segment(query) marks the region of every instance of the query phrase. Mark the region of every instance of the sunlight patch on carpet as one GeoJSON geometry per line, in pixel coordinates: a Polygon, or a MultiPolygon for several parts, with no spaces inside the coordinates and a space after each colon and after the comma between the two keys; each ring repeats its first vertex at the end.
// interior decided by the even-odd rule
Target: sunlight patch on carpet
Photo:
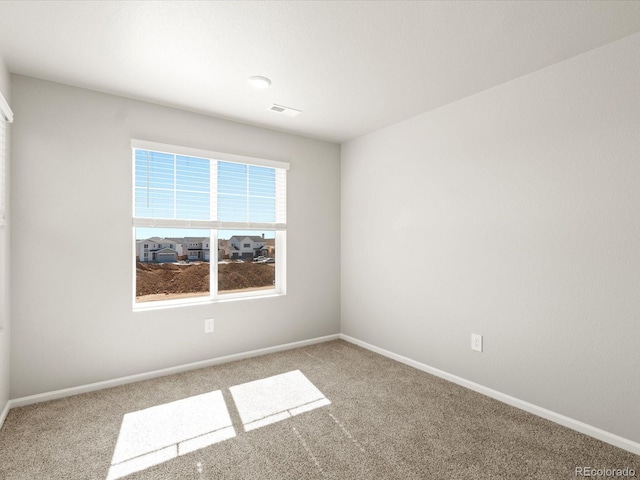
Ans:
{"type": "Polygon", "coordinates": [[[115,480],[188,453],[234,437],[236,433],[234,428],[221,391],[218,390],[126,414],[123,419],[108,475],[106,480],[115,480]]]}
{"type": "Polygon", "coordinates": [[[330,404],[331,403],[313,383],[298,369],[290,372],[230,387],[230,391],[246,432],[330,404]]]}
{"type": "MultiPolygon", "coordinates": [[[[124,416],[106,480],[115,480],[174,459],[178,457],[235,437],[236,433],[221,390],[194,396],[129,413],[124,416]]],[[[298,370],[234,386],[229,388],[245,430],[250,431],[315,409],[332,403],[298,370]]]]}

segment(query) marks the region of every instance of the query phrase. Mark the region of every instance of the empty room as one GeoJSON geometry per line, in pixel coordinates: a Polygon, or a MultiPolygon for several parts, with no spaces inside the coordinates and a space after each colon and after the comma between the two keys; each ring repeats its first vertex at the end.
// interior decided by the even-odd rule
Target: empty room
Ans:
{"type": "Polygon", "coordinates": [[[82,1],[0,1],[0,480],[160,479],[352,480],[640,478],[640,1],[82,1]]]}

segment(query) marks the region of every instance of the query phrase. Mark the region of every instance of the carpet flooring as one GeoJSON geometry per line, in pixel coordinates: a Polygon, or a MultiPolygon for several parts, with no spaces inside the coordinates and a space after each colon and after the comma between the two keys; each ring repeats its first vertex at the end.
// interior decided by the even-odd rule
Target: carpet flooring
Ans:
{"type": "Polygon", "coordinates": [[[343,341],[338,340],[18,408],[11,410],[0,433],[0,479],[16,480],[27,479],[191,479],[294,480],[329,479],[576,479],[576,467],[633,469],[640,479],[640,457],[343,341]]]}

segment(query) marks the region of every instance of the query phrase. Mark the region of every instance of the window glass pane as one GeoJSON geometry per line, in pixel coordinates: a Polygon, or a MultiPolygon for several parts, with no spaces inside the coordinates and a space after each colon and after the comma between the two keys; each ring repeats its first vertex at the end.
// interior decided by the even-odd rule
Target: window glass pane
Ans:
{"type": "Polygon", "coordinates": [[[136,246],[136,302],[142,302],[208,296],[210,288],[210,230],[155,228],[135,228],[136,246]]]}
{"type": "Polygon", "coordinates": [[[271,223],[275,223],[276,217],[275,203],[273,199],[261,198],[250,198],[251,208],[251,221],[256,222],[271,223]]]}
{"type": "Polygon", "coordinates": [[[236,164],[225,162],[218,162],[218,219],[222,221],[249,222],[268,222],[275,223],[276,174],[273,168],[236,164]]]}
{"type": "Polygon", "coordinates": [[[225,221],[245,221],[247,209],[247,198],[242,196],[235,196],[224,194],[220,194],[218,197],[218,220],[225,221]]]}
{"type": "Polygon", "coordinates": [[[174,191],[175,187],[174,174],[174,155],[140,150],[135,150],[135,216],[145,218],[174,218],[174,191]]]}
{"type": "Polygon", "coordinates": [[[245,196],[247,193],[247,173],[248,165],[239,164],[224,162],[218,162],[218,189],[219,193],[226,194],[240,195],[245,196]]]}
{"type": "Polygon", "coordinates": [[[219,234],[218,256],[218,292],[223,293],[230,293],[263,290],[274,289],[276,281],[275,264],[277,258],[275,248],[275,231],[262,232],[252,231],[227,231],[221,230],[219,234]]]}
{"type": "Polygon", "coordinates": [[[206,159],[182,156],[176,156],[176,218],[181,219],[204,220],[210,219],[210,161],[206,159]]]}
{"type": "Polygon", "coordinates": [[[249,196],[261,196],[269,198],[275,198],[275,171],[273,168],[250,166],[249,169],[249,196]]]}
{"type": "Polygon", "coordinates": [[[176,194],[176,218],[179,219],[202,220],[209,220],[210,216],[210,209],[209,194],[207,193],[189,192],[178,191],[176,194]]]}
{"type": "Polygon", "coordinates": [[[155,152],[148,152],[148,159],[145,170],[148,172],[148,180],[150,188],[155,188],[173,190],[175,185],[174,178],[174,159],[173,155],[166,154],[155,152]]]}
{"type": "Polygon", "coordinates": [[[211,192],[210,177],[210,160],[206,159],[168,154],[143,150],[135,150],[135,216],[139,218],[202,220],[210,220],[210,196],[211,192]]]}
{"type": "Polygon", "coordinates": [[[136,187],[136,196],[135,200],[136,216],[144,218],[174,218],[174,210],[173,191],[150,189],[136,187]]]}

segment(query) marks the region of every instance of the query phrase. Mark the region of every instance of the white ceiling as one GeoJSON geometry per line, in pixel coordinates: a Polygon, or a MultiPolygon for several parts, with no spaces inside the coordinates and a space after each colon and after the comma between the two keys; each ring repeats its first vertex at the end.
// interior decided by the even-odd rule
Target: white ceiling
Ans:
{"type": "Polygon", "coordinates": [[[463,2],[333,1],[262,2],[108,1],[4,1],[0,3],[0,55],[11,72],[36,77],[327,140],[341,142],[457,100],[640,31],[640,1],[463,2]],[[254,90],[245,83],[249,75],[266,75],[274,82],[268,90],[254,90]],[[273,102],[304,111],[294,119],[267,110],[273,102]]]}

